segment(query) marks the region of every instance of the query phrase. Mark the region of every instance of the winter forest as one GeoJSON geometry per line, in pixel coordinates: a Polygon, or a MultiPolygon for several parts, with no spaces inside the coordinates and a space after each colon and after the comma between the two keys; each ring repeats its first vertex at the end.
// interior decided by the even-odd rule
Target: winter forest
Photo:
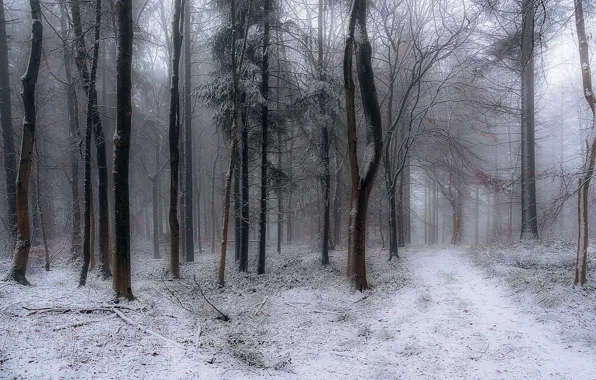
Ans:
{"type": "Polygon", "coordinates": [[[0,379],[596,379],[596,289],[591,281],[596,231],[596,189],[590,184],[596,167],[596,100],[592,78],[596,9],[591,1],[579,0],[0,0],[0,343],[0,379]]]}

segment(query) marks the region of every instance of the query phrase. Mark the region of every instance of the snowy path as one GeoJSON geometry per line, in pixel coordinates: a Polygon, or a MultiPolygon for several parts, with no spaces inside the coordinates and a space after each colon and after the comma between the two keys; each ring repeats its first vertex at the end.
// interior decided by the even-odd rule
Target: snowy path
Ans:
{"type": "MultiPolygon", "coordinates": [[[[573,322],[573,315],[561,315],[565,323],[557,318],[546,318],[544,310],[532,303],[522,304],[510,294],[511,290],[496,279],[487,279],[463,251],[429,248],[407,249],[399,261],[386,262],[386,251],[369,250],[369,277],[374,289],[364,294],[352,291],[344,275],[345,252],[334,252],[331,267],[321,267],[319,253],[297,247],[280,256],[271,256],[272,272],[264,276],[238,274],[230,269],[230,283],[225,289],[208,288],[213,301],[233,317],[229,323],[215,319],[213,311],[189,295],[192,286],[182,281],[169,284],[188,306],[197,307],[193,313],[186,312],[168,298],[164,283],[149,277],[135,281],[137,300],[133,305],[142,311],[127,313],[130,318],[184,345],[186,349],[177,348],[129,326],[113,316],[48,313],[28,315],[22,307],[88,304],[99,304],[110,296],[109,283],[98,281],[84,289],[71,289],[74,272],[60,269],[47,273],[39,271],[31,276],[37,286],[25,288],[6,286],[0,289],[3,306],[0,310],[0,324],[5,332],[0,337],[0,378],[33,379],[241,379],[335,379],[339,380],[442,379],[555,379],[596,380],[596,348],[567,340],[573,335],[556,333],[573,322]],[[198,320],[204,333],[199,348],[193,341],[198,320]],[[203,363],[205,355],[216,355],[215,364],[203,363]],[[72,322],[93,321],[79,328],[72,322]]],[[[211,276],[217,258],[206,255],[192,267],[186,266],[187,275],[201,270],[199,278],[211,276]]],[[[158,274],[161,263],[152,261],[139,269],[151,273],[149,263],[158,274]]]]}
{"type": "MultiPolygon", "coordinates": [[[[596,356],[592,348],[565,345],[545,324],[538,321],[536,316],[520,310],[520,306],[506,296],[505,290],[492,280],[485,279],[477,268],[471,265],[462,252],[452,250],[408,252],[406,266],[412,273],[412,283],[384,302],[369,307],[373,315],[365,317],[370,321],[366,328],[368,339],[364,342],[354,342],[354,346],[337,357],[321,354],[314,366],[328,377],[338,378],[403,379],[583,379],[596,379],[596,356]]],[[[303,375],[313,375],[313,365],[303,375]]]]}

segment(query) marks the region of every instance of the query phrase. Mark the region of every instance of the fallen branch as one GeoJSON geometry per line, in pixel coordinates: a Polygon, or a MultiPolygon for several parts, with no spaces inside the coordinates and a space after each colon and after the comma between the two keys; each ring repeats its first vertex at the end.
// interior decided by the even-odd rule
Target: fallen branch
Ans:
{"type": "Polygon", "coordinates": [[[24,309],[28,311],[27,316],[49,312],[53,312],[65,314],[65,313],[76,312],[80,314],[88,314],[96,312],[111,312],[112,310],[111,308],[103,307],[86,307],[82,308],[70,307],[57,307],[35,308],[30,308],[23,306],[24,309]]]}
{"type": "Polygon", "coordinates": [[[368,298],[368,296],[369,298],[371,294],[367,294],[369,295],[366,295],[363,297],[353,302],[356,303],[360,302],[362,301],[368,298]]]}
{"type": "Polygon", "coordinates": [[[152,330],[143,326],[132,320],[126,316],[120,311],[115,308],[111,310],[124,321],[130,325],[136,327],[140,330],[155,337],[159,338],[172,345],[185,350],[185,346],[152,330]]]}
{"type": "Polygon", "coordinates": [[[253,315],[256,316],[262,308],[266,302],[268,298],[268,295],[261,303],[257,309],[254,313],[253,315]]]}
{"type": "Polygon", "coordinates": [[[193,280],[197,286],[198,289],[202,296],[208,304],[212,307],[221,315],[221,319],[225,321],[229,321],[230,319],[226,314],[221,311],[210,302],[205,295],[202,290],[202,289],[196,279],[196,277],[197,276],[193,275],[193,280]]]}
{"type": "Polygon", "coordinates": [[[63,326],[52,329],[52,331],[59,331],[71,328],[76,328],[88,325],[95,323],[106,321],[106,320],[111,318],[115,315],[111,315],[107,317],[106,318],[76,323],[63,326]]]}

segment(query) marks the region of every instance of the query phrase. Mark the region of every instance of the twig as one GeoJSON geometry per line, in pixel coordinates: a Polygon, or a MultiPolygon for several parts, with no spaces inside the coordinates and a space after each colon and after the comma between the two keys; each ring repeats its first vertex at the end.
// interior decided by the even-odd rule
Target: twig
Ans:
{"type": "Polygon", "coordinates": [[[362,301],[368,298],[368,296],[369,298],[371,294],[367,294],[369,295],[366,295],[363,297],[353,302],[356,303],[360,302],[362,301]]]}
{"type": "Polygon", "coordinates": [[[29,311],[28,315],[39,314],[47,312],[66,313],[73,312],[77,312],[83,314],[87,314],[95,312],[110,312],[113,310],[105,307],[89,308],[83,308],[61,307],[57,307],[35,308],[30,308],[23,306],[24,309],[29,311]]]}
{"type": "Polygon", "coordinates": [[[193,275],[193,280],[197,286],[202,296],[210,306],[212,306],[217,312],[221,314],[221,319],[225,321],[229,321],[230,319],[226,314],[221,311],[210,302],[205,295],[202,290],[199,284],[196,279],[196,277],[197,276],[193,275]]]}
{"type": "Polygon", "coordinates": [[[261,310],[268,298],[268,295],[261,303],[257,309],[254,313],[253,315],[256,316],[260,310],[261,310]]]}
{"type": "Polygon", "coordinates": [[[106,320],[113,317],[115,315],[111,315],[105,318],[83,322],[76,323],[63,326],[52,329],[52,331],[59,331],[71,328],[75,328],[80,327],[91,324],[105,321],[106,320]]]}
{"type": "Polygon", "coordinates": [[[182,349],[185,349],[185,346],[177,342],[158,333],[135,322],[126,316],[120,311],[113,307],[112,311],[124,321],[132,326],[136,327],[143,332],[147,333],[153,336],[161,339],[173,345],[182,349]]]}
{"type": "Polygon", "coordinates": [[[197,347],[200,347],[201,345],[200,340],[202,332],[201,325],[199,320],[197,320],[197,328],[195,340],[196,340],[197,347]]]}

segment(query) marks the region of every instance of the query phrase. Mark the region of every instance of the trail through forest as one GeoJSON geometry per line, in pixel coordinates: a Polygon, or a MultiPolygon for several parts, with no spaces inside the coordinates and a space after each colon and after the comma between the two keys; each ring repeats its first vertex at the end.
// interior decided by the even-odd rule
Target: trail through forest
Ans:
{"type": "MultiPolygon", "coordinates": [[[[84,307],[100,309],[109,303],[110,285],[92,274],[88,288],[74,289],[77,268],[57,266],[52,272],[34,271],[30,276],[35,286],[27,287],[5,284],[0,286],[2,335],[0,339],[0,378],[21,379],[242,379],[250,378],[297,379],[596,379],[594,335],[579,342],[571,332],[567,334],[560,319],[547,318],[543,306],[521,301],[499,278],[487,278],[485,271],[473,264],[464,249],[410,248],[401,252],[401,258],[387,263],[387,251],[371,249],[369,255],[372,290],[364,293],[352,291],[344,275],[345,252],[335,251],[331,257],[331,266],[322,268],[318,250],[293,247],[280,255],[271,255],[269,275],[239,274],[230,267],[228,283],[222,290],[215,286],[215,255],[200,255],[198,263],[181,266],[182,281],[163,281],[163,262],[135,256],[133,279],[137,301],[120,303],[119,312],[143,328],[131,325],[111,311],[74,312],[84,307]],[[207,297],[232,319],[228,322],[222,321],[193,288],[192,274],[197,274],[207,297]],[[27,310],[23,308],[61,307],[60,312],[27,310]],[[174,342],[155,336],[152,331],[174,342]]],[[[586,305],[586,312],[593,313],[596,301],[586,305]]],[[[573,319],[571,315],[551,310],[561,318],[573,319]]]]}

